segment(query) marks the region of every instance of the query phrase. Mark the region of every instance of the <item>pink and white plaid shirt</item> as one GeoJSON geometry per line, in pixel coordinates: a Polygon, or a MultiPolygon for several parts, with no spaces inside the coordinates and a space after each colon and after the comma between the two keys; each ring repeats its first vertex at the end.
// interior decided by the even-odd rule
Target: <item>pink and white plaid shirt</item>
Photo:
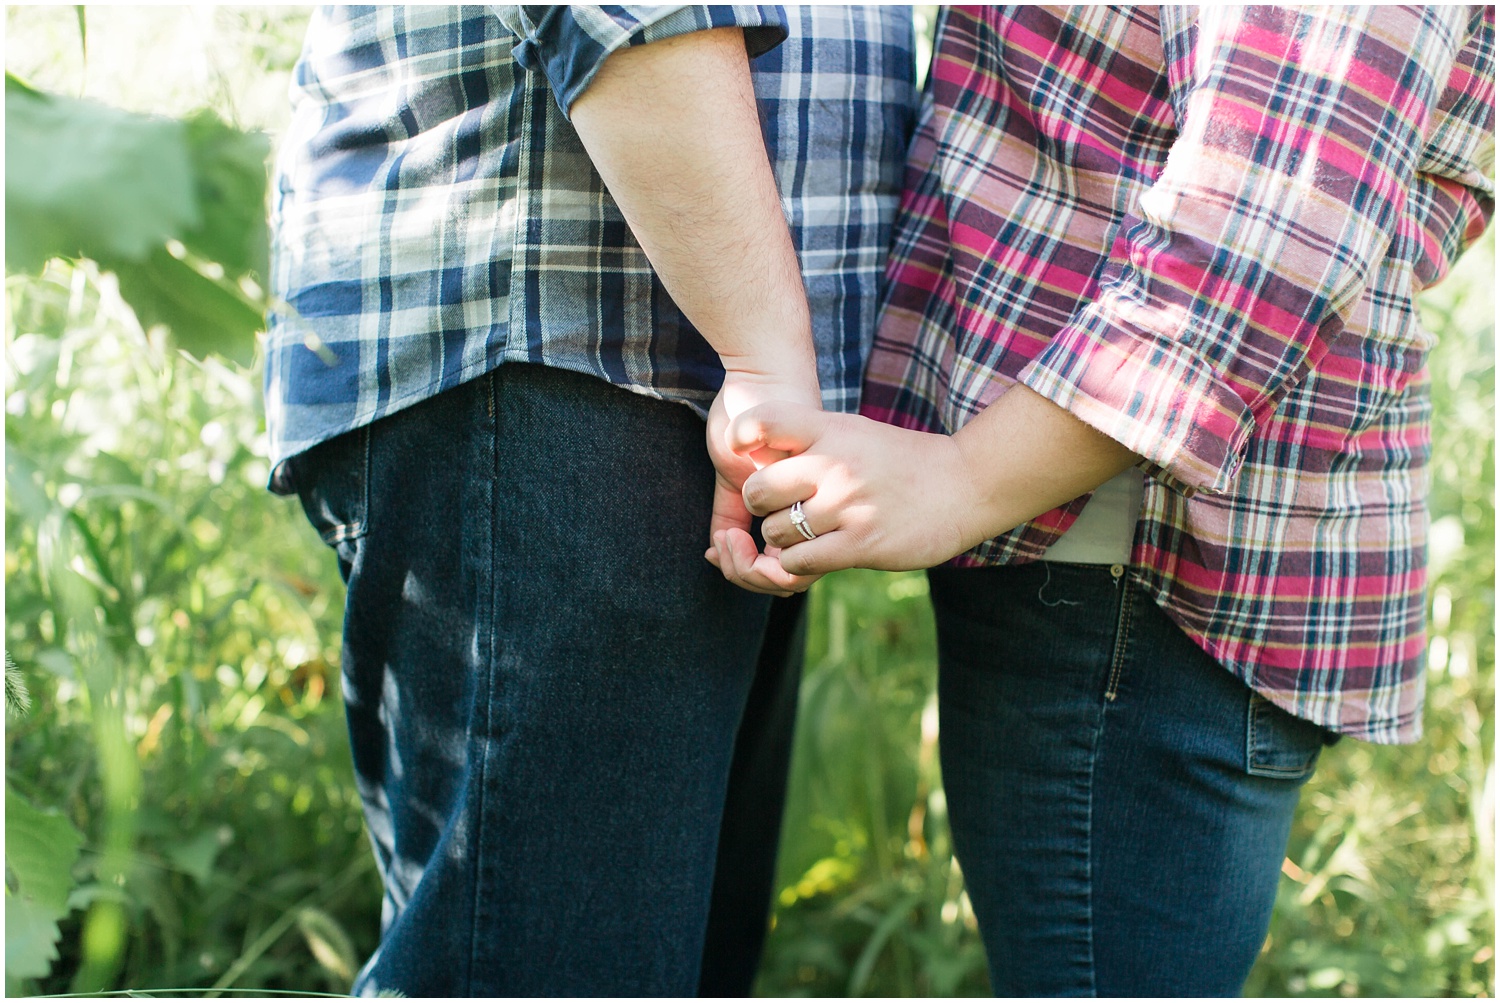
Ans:
{"type": "MultiPolygon", "coordinates": [[[[867,376],[864,414],[902,426],[950,434],[1019,381],[1140,454],[1148,476],[1130,574],[1209,654],[1276,704],[1333,730],[1382,743],[1419,737],[1424,660],[1426,507],[1430,407],[1425,358],[1433,337],[1421,328],[1413,302],[1483,230],[1493,207],[1494,7],[1011,7],[949,9],[939,28],[929,90],[912,152],[888,278],[892,283],[867,376]]],[[[1085,497],[958,557],[955,564],[973,566],[1037,559],[1072,523],[1085,497]]]]}

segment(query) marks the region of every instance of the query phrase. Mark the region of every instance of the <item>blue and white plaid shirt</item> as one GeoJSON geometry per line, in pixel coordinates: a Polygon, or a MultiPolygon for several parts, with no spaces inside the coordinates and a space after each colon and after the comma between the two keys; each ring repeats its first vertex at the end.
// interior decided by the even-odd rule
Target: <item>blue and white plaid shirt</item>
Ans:
{"type": "Polygon", "coordinates": [[[590,373],[629,390],[706,410],[723,379],[718,356],[670,300],[568,123],[568,110],[612,51],[691,31],[734,25],[745,29],[767,145],[805,277],[826,407],[853,411],[870,342],[915,105],[912,15],[908,7],[637,7],[327,6],[315,13],[292,86],[294,114],[279,157],[275,189],[273,293],[283,305],[270,316],[265,384],[272,469],[290,456],[516,360],[590,373]]]}

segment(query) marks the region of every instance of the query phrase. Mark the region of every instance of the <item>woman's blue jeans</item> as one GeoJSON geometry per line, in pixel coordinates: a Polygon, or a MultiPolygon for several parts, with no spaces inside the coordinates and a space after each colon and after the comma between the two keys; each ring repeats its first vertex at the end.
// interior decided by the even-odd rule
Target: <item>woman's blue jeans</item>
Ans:
{"type": "Polygon", "coordinates": [[[589,376],[532,365],[506,364],[494,372],[294,457],[288,476],[323,539],[336,549],[347,586],[342,679],[355,769],[385,889],[381,944],[355,983],[362,995],[390,989],[411,996],[641,995],[748,994],[766,930],[802,652],[799,603],[773,603],[729,585],[704,559],[713,480],[701,420],[686,408],[623,391],[589,376]]]}
{"type": "Polygon", "coordinates": [[[1331,734],[1268,703],[1206,655],[1118,567],[1043,563],[980,569],[935,569],[929,572],[938,631],[941,759],[954,843],[987,952],[994,991],[998,996],[1238,996],[1265,939],[1297,796],[1331,734]]]}

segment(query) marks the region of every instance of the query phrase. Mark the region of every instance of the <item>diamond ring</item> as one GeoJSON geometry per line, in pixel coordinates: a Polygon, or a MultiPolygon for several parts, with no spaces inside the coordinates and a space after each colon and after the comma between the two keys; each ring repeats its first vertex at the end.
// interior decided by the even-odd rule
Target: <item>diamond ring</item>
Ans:
{"type": "Polygon", "coordinates": [[[810,541],[816,538],[817,534],[808,525],[806,517],[802,510],[802,501],[797,501],[790,507],[790,521],[804,539],[810,541]]]}

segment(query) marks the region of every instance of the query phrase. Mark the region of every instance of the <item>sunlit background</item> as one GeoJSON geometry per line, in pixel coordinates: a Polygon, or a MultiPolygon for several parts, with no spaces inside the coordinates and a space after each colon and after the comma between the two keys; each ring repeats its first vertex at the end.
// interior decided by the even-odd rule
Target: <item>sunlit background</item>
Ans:
{"type": "MultiPolygon", "coordinates": [[[[53,261],[38,272],[6,272],[6,649],[30,705],[6,715],[6,994],[132,989],[343,991],[376,942],[379,896],[343,735],[337,671],[342,590],[333,560],[290,502],[268,495],[258,360],[246,366],[254,342],[223,330],[141,329],[127,264],[119,281],[92,263],[53,261]]],[[[1430,365],[1436,405],[1427,737],[1417,746],[1385,749],[1344,740],[1329,751],[1305,795],[1288,854],[1272,932],[1247,990],[1251,995],[1493,995],[1494,252],[1491,233],[1423,303],[1425,321],[1440,337],[1430,365]]],[[[936,751],[933,632],[923,576],[850,571],[818,584],[773,925],[758,990],[771,995],[966,995],[987,991],[982,951],[949,842],[936,751]]],[[[295,7],[6,7],[6,69],[39,90],[178,119],[207,106],[235,128],[276,136],[286,120],[285,92],[308,12],[295,7]]],[[[169,255],[210,281],[234,280],[184,234],[169,255]]],[[[12,189],[25,146],[7,136],[7,212],[31,193],[12,189]]],[[[215,310],[259,293],[241,282],[215,310]]],[[[931,31],[931,7],[918,9],[919,28],[931,31]]]]}

